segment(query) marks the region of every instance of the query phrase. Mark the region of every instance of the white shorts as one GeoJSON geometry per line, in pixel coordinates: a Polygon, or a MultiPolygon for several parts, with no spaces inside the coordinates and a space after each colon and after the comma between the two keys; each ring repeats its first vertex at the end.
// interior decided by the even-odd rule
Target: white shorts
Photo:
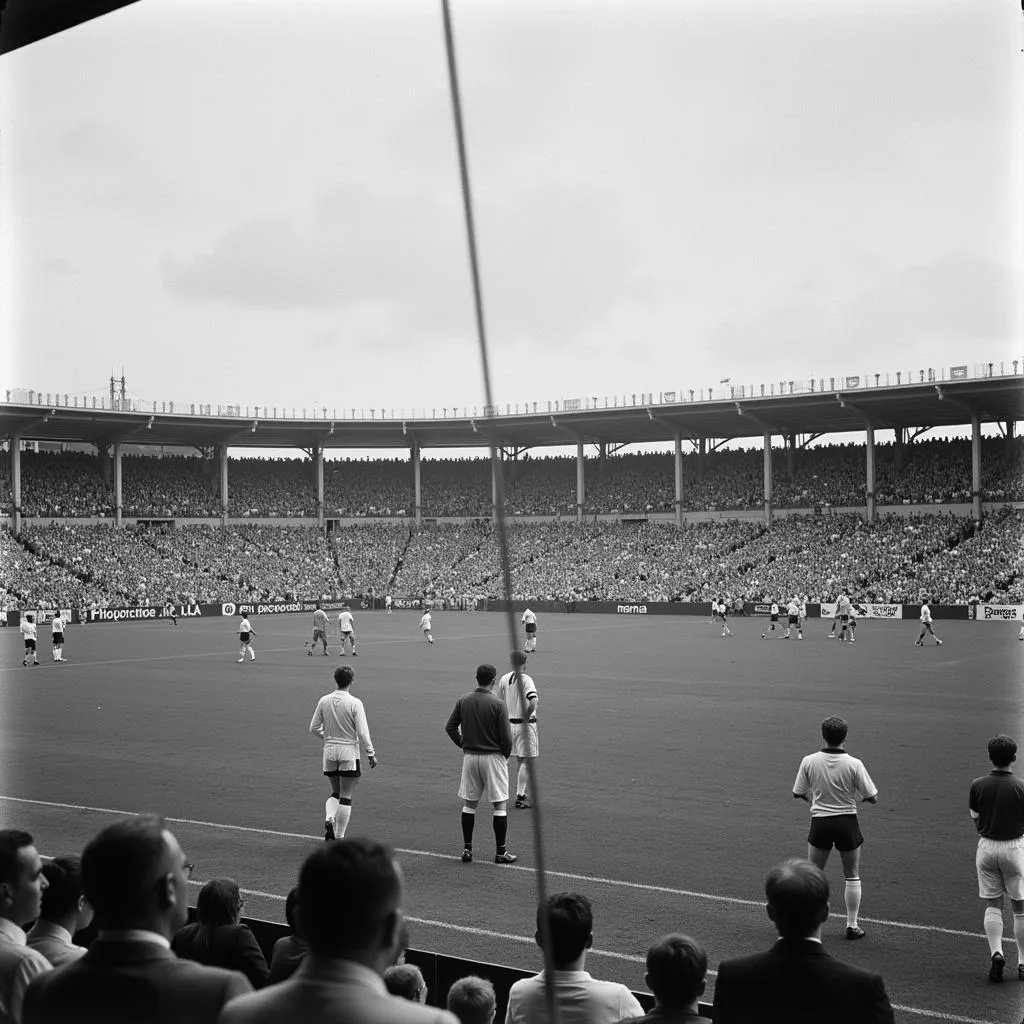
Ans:
{"type": "Polygon", "coordinates": [[[324,745],[323,752],[323,773],[357,773],[359,769],[359,761],[356,750],[351,746],[346,744],[330,743],[324,745]]]}
{"type": "Polygon", "coordinates": [[[538,727],[535,722],[511,725],[513,743],[512,754],[519,757],[539,757],[539,740],[538,727]]]}
{"type": "Polygon", "coordinates": [[[508,801],[509,791],[507,759],[500,753],[482,754],[466,753],[464,757],[460,788],[458,794],[460,799],[478,802],[484,795],[489,802],[508,801]]]}
{"type": "Polygon", "coordinates": [[[1024,900],[1024,837],[1012,840],[994,840],[981,837],[978,842],[976,865],[980,898],[986,899],[997,898],[1006,893],[1012,900],[1024,900]]]}

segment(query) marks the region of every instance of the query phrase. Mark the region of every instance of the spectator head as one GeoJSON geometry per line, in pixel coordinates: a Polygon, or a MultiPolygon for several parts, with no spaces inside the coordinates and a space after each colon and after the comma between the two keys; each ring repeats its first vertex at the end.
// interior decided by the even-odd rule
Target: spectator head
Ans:
{"type": "Polygon", "coordinates": [[[232,878],[215,878],[205,883],[201,889],[196,902],[197,918],[200,924],[209,928],[238,922],[244,901],[241,897],[237,883],[232,878]]]}
{"type": "Polygon", "coordinates": [[[315,609],[317,610],[321,610],[321,603],[319,600],[315,602],[315,609]]]}
{"type": "Polygon", "coordinates": [[[550,936],[552,956],[556,969],[563,969],[581,958],[593,942],[593,919],[591,902],[586,897],[574,892],[561,892],[549,896],[546,907],[538,908],[536,940],[539,946],[542,942],[542,918],[546,911],[550,936]]]}
{"type": "Polygon", "coordinates": [[[476,682],[479,687],[488,687],[492,685],[496,677],[496,670],[493,665],[483,664],[476,669],[476,682]]]}
{"type": "Polygon", "coordinates": [[[831,716],[823,721],[821,727],[821,733],[828,746],[833,747],[841,746],[845,741],[848,731],[848,726],[845,720],[837,716],[831,716]]]}
{"type": "Polygon", "coordinates": [[[334,673],[334,678],[337,688],[342,689],[348,688],[354,680],[354,671],[352,667],[345,665],[336,669],[334,673]]]}
{"type": "Polygon", "coordinates": [[[493,984],[488,980],[472,974],[457,980],[449,990],[446,1002],[447,1009],[457,1017],[462,1024],[492,1024],[496,1010],[496,996],[493,984]]]}
{"type": "Polygon", "coordinates": [[[306,858],[299,875],[298,918],[302,934],[314,954],[340,959],[350,959],[366,964],[381,974],[392,961],[400,940],[402,885],[401,870],[390,847],[364,838],[348,838],[321,846],[306,858]]]}
{"type": "Polygon", "coordinates": [[[34,615],[32,613],[28,613],[27,615],[26,613],[26,620],[30,623],[34,623],[35,619],[34,615]]]}
{"type": "Polygon", "coordinates": [[[797,939],[817,936],[829,913],[829,884],[824,872],[808,860],[793,858],[770,870],[766,880],[765,887],[768,914],[782,938],[797,939]]]}
{"type": "Polygon", "coordinates": [[[672,1009],[686,1009],[691,1007],[704,992],[707,967],[707,958],[705,952],[693,938],[680,934],[668,934],[649,947],[647,952],[645,982],[656,998],[658,1005],[672,1009]]]}
{"type": "Polygon", "coordinates": [[[1007,769],[1016,758],[1017,744],[1010,736],[1000,734],[994,737],[988,742],[988,755],[994,767],[1001,769],[1007,769]]]}
{"type": "Polygon", "coordinates": [[[301,932],[299,926],[297,913],[298,905],[298,887],[294,886],[289,892],[286,898],[285,907],[285,915],[288,926],[292,934],[301,938],[301,932]]]}
{"type": "Polygon", "coordinates": [[[513,668],[520,668],[526,664],[527,660],[527,656],[525,652],[518,650],[514,650],[511,654],[510,658],[513,668]]]}
{"type": "Polygon", "coordinates": [[[385,970],[383,978],[386,988],[390,994],[413,1002],[425,1003],[427,995],[427,985],[420,969],[414,965],[404,963],[390,966],[385,970]]]}
{"type": "Polygon", "coordinates": [[[0,831],[0,917],[20,927],[28,924],[39,916],[42,894],[49,884],[42,871],[43,865],[30,834],[21,830],[5,829],[0,831]]]}
{"type": "Polygon", "coordinates": [[[187,922],[188,894],[187,881],[193,869],[173,834],[167,830],[161,816],[149,814],[123,820],[107,826],[88,843],[82,855],[82,878],[85,895],[94,908],[101,927],[107,929],[145,929],[170,937],[187,922]]]}
{"type": "Polygon", "coordinates": [[[57,857],[43,865],[42,871],[47,883],[41,902],[40,917],[47,921],[65,926],[72,934],[90,925],[93,915],[92,905],[85,898],[82,885],[81,858],[75,855],[57,857]]]}

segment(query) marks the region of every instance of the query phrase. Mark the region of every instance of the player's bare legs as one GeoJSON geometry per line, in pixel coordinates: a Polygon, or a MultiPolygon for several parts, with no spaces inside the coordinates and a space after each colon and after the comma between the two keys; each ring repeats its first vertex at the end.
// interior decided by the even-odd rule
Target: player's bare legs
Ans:
{"type": "MultiPolygon", "coordinates": [[[[528,757],[515,757],[517,763],[515,781],[515,789],[516,793],[515,806],[520,809],[528,809],[530,806],[528,794],[530,774],[530,768],[527,763],[528,757]]],[[[512,781],[510,772],[510,782],[512,781]]]]}
{"type": "Polygon", "coordinates": [[[862,893],[862,887],[859,873],[860,847],[850,850],[839,850],[845,878],[845,888],[844,897],[847,913],[847,938],[858,938],[863,937],[864,931],[859,927],[858,918],[862,893]]]}
{"type": "Polygon", "coordinates": [[[823,870],[828,860],[831,850],[827,850],[816,847],[812,845],[808,844],[808,852],[807,859],[823,870]]]}

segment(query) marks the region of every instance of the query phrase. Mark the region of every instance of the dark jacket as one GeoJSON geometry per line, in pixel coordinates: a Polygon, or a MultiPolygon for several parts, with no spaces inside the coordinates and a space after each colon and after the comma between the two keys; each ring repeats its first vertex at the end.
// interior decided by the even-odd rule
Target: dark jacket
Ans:
{"type": "Polygon", "coordinates": [[[272,985],[291,977],[302,963],[308,952],[308,945],[294,933],[278,939],[273,947],[269,978],[267,984],[272,985]]]}
{"type": "Polygon", "coordinates": [[[231,999],[252,990],[247,980],[237,973],[180,960],[169,950],[153,942],[97,940],[82,958],[35,978],[27,991],[22,1014],[23,1024],[138,1024],[215,1024],[223,1007],[231,999]]]}
{"type": "Polygon", "coordinates": [[[253,934],[247,925],[239,923],[218,925],[211,927],[195,923],[182,927],[172,938],[172,950],[179,957],[207,965],[238,971],[245,975],[254,989],[261,988],[267,981],[269,969],[264,956],[253,934]]]}
{"type": "Polygon", "coordinates": [[[808,940],[780,939],[769,951],[741,958],[721,962],[715,987],[713,1017],[715,1024],[745,1024],[770,1020],[783,1020],[791,1024],[893,1024],[894,1018],[882,977],[832,958],[821,943],[808,940]]]}
{"type": "Polygon", "coordinates": [[[489,688],[479,687],[474,691],[465,695],[458,700],[446,724],[446,732],[455,744],[468,753],[480,754],[501,753],[506,759],[510,756],[512,748],[512,738],[506,705],[489,688]]]}

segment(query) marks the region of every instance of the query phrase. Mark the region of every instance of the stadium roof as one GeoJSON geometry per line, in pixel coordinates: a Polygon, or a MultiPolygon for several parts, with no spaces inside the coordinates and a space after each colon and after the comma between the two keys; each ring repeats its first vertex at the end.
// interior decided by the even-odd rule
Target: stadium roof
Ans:
{"type": "Polygon", "coordinates": [[[881,429],[963,426],[975,415],[983,422],[1019,422],[1024,420],[1024,375],[1011,375],[870,388],[852,387],[799,394],[752,396],[749,389],[730,388],[730,398],[689,401],[652,401],[635,405],[587,408],[565,409],[555,402],[550,411],[484,416],[410,418],[332,418],[329,413],[309,418],[274,417],[264,408],[225,407],[216,415],[206,406],[171,412],[167,403],[129,401],[127,410],[59,404],[64,396],[33,394],[32,401],[0,403],[0,436],[18,434],[25,440],[208,447],[217,446],[309,449],[316,445],[336,449],[447,448],[487,447],[493,442],[510,450],[584,443],[632,444],[672,441],[677,431],[684,439],[758,437],[768,430],[773,434],[813,434],[863,431],[868,425],[881,429]]]}

